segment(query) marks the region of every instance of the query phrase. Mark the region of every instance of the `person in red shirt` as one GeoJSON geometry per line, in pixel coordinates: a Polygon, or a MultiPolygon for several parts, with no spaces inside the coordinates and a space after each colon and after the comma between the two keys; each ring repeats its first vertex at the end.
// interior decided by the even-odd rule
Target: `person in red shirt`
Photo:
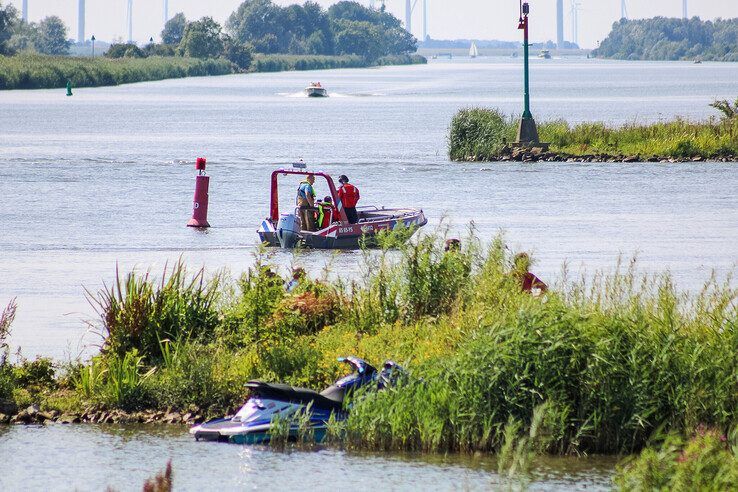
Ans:
{"type": "Polygon", "coordinates": [[[548,286],[534,274],[529,271],[530,263],[531,265],[530,257],[525,253],[520,253],[515,256],[513,274],[520,283],[521,290],[535,295],[539,295],[544,293],[548,290],[548,286]]]}
{"type": "Polygon", "coordinates": [[[338,177],[341,185],[338,191],[338,197],[340,200],[346,213],[349,223],[354,224],[358,222],[358,214],[356,210],[356,206],[360,198],[360,194],[358,188],[349,183],[349,179],[345,174],[338,177]]]}

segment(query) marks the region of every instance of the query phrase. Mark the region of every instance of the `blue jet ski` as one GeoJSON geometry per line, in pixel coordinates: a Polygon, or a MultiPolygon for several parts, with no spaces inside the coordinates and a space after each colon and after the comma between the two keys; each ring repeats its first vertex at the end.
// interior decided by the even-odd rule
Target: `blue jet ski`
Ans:
{"type": "MultiPolygon", "coordinates": [[[[251,396],[234,417],[217,419],[192,427],[189,432],[198,440],[227,442],[239,444],[261,444],[270,442],[270,431],[274,418],[291,419],[303,411],[309,415],[310,422],[316,441],[321,442],[326,434],[327,424],[332,414],[337,421],[347,418],[347,410],[344,406],[344,399],[350,392],[370,384],[380,388],[384,387],[392,378],[391,374],[400,367],[389,361],[385,365],[385,369],[380,373],[372,366],[362,359],[355,357],[338,358],[353,368],[352,373],[340,379],[320,393],[313,390],[286,385],[259,381],[249,381],[245,386],[251,390],[251,396]]],[[[293,421],[290,425],[290,439],[296,439],[298,435],[298,425],[293,421]]]]}

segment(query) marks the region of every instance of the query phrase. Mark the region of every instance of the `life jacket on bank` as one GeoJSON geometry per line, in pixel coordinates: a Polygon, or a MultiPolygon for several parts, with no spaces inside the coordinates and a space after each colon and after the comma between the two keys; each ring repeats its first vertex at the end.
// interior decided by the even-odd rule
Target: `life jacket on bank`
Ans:
{"type": "Polygon", "coordinates": [[[349,183],[345,183],[339,188],[338,192],[338,196],[342,203],[344,208],[355,208],[360,198],[360,194],[358,188],[349,183]]]}

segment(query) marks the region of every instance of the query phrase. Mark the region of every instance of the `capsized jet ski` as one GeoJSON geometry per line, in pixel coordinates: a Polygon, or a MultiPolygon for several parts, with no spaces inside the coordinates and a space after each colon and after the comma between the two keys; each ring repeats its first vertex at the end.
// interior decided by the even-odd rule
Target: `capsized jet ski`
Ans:
{"type": "MultiPolygon", "coordinates": [[[[249,381],[246,385],[251,391],[250,398],[233,417],[212,420],[191,428],[190,432],[198,440],[229,442],[239,444],[255,444],[268,443],[270,439],[270,430],[273,418],[288,419],[302,411],[308,412],[316,442],[321,442],[325,436],[329,419],[333,415],[336,422],[347,418],[347,410],[344,405],[344,399],[351,391],[370,385],[381,389],[396,380],[396,376],[401,368],[391,361],[387,361],[381,374],[367,362],[357,357],[346,357],[337,359],[348,364],[354,369],[352,373],[340,379],[320,393],[313,390],[259,381],[249,381]]],[[[298,429],[297,424],[292,423],[290,429],[290,439],[297,438],[298,429]]]]}

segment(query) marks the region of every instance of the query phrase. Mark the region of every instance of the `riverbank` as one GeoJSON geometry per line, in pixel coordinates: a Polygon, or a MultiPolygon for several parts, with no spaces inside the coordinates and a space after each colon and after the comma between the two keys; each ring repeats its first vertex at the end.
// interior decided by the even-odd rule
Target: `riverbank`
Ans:
{"type": "Polygon", "coordinates": [[[452,120],[448,139],[450,159],[457,161],[520,161],[529,162],[542,161],[571,162],[696,162],[709,161],[738,162],[738,118],[711,119],[700,123],[677,119],[672,121],[649,124],[634,123],[621,126],[613,126],[602,123],[586,123],[572,125],[564,121],[538,122],[539,140],[550,144],[550,148],[516,148],[508,144],[516,140],[517,120],[503,116],[499,111],[481,108],[472,108],[459,111],[452,120]]]}
{"type": "Polygon", "coordinates": [[[254,72],[271,72],[353,68],[365,68],[374,66],[405,65],[426,64],[427,60],[419,55],[392,55],[382,57],[373,62],[369,62],[362,57],[357,55],[328,56],[322,55],[285,55],[276,54],[272,55],[256,55],[249,71],[254,72]]]}
{"type": "Polygon", "coordinates": [[[106,86],[148,81],[199,76],[223,75],[234,73],[236,68],[228,61],[221,59],[217,60],[174,57],[123,58],[119,59],[76,57],[52,57],[36,55],[9,57],[0,56],[0,90],[64,88],[69,80],[74,88],[106,86]]]}
{"type": "MultiPolygon", "coordinates": [[[[100,314],[100,331],[106,335],[102,353],[86,363],[54,364],[44,359],[3,363],[0,373],[1,412],[20,422],[46,411],[97,422],[125,418],[184,421],[230,414],[244,401],[244,381],[257,378],[316,388],[325,387],[342,374],[336,357],[354,354],[377,364],[391,358],[409,368],[413,377],[397,390],[372,394],[356,402],[349,420],[331,430],[344,446],[357,449],[471,452],[500,452],[506,442],[534,433],[536,450],[548,453],[628,453],[641,449],[658,429],[687,433],[701,424],[727,429],[736,422],[738,392],[731,376],[738,368],[735,345],[738,316],[736,288],[711,280],[692,301],[674,288],[668,274],[640,279],[633,266],[610,276],[598,276],[593,283],[574,283],[552,289],[542,298],[521,291],[515,275],[510,273],[512,257],[501,240],[484,250],[469,237],[463,253],[443,254],[441,239],[429,237],[396,252],[364,257],[366,277],[353,283],[327,279],[305,280],[296,291],[287,294],[264,257],[238,280],[199,272],[189,276],[180,264],[161,281],[134,273],[120,278],[91,297],[100,314]]],[[[40,417],[53,421],[53,413],[40,417]]]]}
{"type": "MultiPolygon", "coordinates": [[[[237,66],[224,59],[203,59],[180,57],[121,58],[113,59],[102,57],[54,57],[35,55],[21,55],[10,57],[0,56],[0,90],[64,88],[69,80],[74,88],[108,86],[139,82],[199,76],[227,75],[240,72],[237,66]]],[[[418,55],[402,55],[382,57],[371,63],[361,57],[353,55],[336,56],[286,55],[256,55],[248,72],[272,72],[298,70],[312,70],[426,63],[426,59],[418,55]]]]}

